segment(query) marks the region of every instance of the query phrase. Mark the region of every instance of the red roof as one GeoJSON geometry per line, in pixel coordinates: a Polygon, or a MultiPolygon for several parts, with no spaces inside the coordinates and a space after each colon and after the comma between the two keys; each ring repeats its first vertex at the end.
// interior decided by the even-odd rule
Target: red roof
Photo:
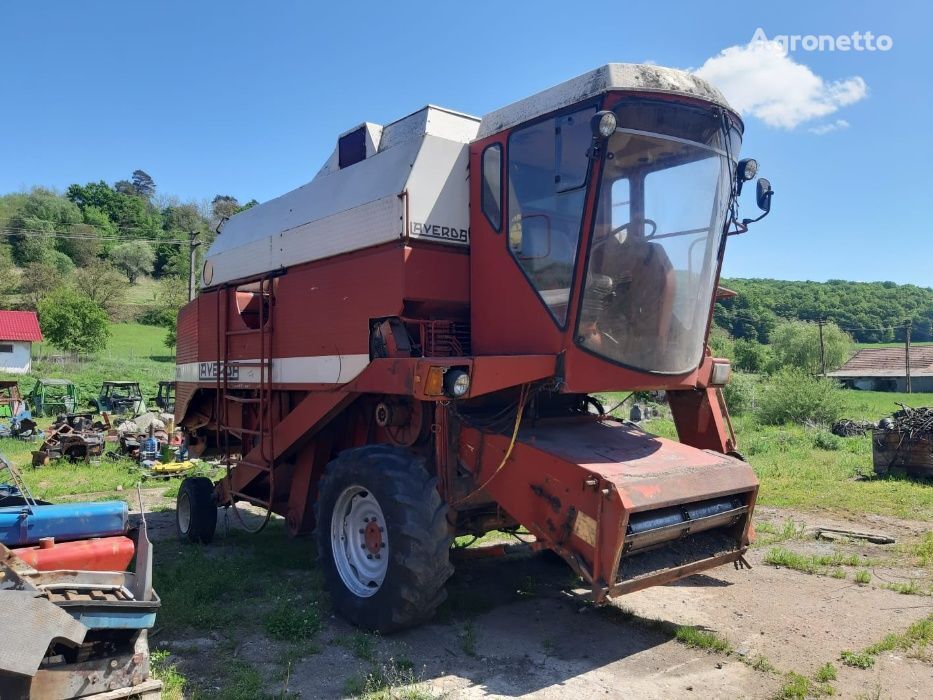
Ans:
{"type": "Polygon", "coordinates": [[[0,341],[29,341],[38,342],[43,340],[36,313],[31,311],[22,311],[0,310],[0,341]]]}

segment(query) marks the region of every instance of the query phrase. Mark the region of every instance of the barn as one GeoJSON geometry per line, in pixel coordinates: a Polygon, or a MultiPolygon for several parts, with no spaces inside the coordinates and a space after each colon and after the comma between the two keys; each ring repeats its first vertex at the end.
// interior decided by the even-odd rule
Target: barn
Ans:
{"type": "MultiPolygon", "coordinates": [[[[905,392],[907,388],[906,352],[904,347],[870,348],[858,350],[854,356],[840,368],[828,374],[850,388],[866,390],[905,392]]],[[[911,387],[913,392],[933,392],[933,345],[910,347],[910,365],[911,387]]]]}
{"type": "Polygon", "coordinates": [[[36,313],[31,311],[0,310],[0,371],[15,374],[24,374],[31,370],[32,342],[41,342],[43,338],[36,313]]]}

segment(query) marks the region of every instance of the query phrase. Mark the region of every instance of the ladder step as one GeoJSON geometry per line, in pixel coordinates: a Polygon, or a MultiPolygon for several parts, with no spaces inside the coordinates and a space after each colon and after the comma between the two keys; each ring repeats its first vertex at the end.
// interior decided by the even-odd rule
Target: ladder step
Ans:
{"type": "Polygon", "coordinates": [[[226,330],[225,332],[228,337],[233,336],[260,335],[267,334],[271,329],[264,327],[265,328],[255,329],[251,328],[226,330]]]}

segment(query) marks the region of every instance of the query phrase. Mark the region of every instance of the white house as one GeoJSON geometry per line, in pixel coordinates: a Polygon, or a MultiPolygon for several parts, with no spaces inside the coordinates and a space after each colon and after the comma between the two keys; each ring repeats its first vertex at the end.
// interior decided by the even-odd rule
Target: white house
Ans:
{"type": "Polygon", "coordinates": [[[0,371],[15,374],[21,374],[29,372],[31,368],[32,344],[43,340],[36,313],[29,311],[22,311],[0,310],[0,371]]]}

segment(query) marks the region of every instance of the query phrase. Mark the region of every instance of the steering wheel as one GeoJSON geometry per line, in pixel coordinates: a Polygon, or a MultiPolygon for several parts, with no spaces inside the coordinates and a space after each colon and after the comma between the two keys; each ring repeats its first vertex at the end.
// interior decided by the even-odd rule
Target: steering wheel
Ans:
{"type": "MultiPolygon", "coordinates": [[[[617,234],[626,229],[633,223],[630,221],[614,228],[605,236],[601,240],[594,243],[592,247],[593,250],[606,244],[610,239],[614,238],[617,234]]],[[[646,218],[642,223],[650,225],[651,228],[650,233],[645,234],[645,239],[649,239],[653,237],[657,231],[658,226],[654,220],[646,218]]]]}

